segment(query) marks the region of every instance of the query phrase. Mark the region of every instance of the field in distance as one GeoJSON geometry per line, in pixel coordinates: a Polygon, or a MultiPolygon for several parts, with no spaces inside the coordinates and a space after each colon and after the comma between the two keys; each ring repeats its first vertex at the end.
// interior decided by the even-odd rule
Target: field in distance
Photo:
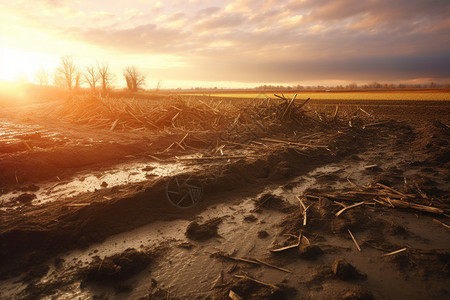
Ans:
{"type": "Polygon", "coordinates": [[[447,90],[434,90],[404,91],[353,91],[349,92],[331,91],[322,91],[318,92],[304,91],[306,92],[300,91],[284,93],[277,91],[267,91],[261,92],[255,91],[241,92],[224,92],[216,93],[214,92],[196,93],[188,94],[215,97],[258,99],[274,98],[274,94],[283,95],[287,98],[292,98],[296,93],[298,99],[303,99],[310,98],[313,100],[389,100],[400,100],[435,101],[450,101],[450,90],[446,89],[447,90]]]}

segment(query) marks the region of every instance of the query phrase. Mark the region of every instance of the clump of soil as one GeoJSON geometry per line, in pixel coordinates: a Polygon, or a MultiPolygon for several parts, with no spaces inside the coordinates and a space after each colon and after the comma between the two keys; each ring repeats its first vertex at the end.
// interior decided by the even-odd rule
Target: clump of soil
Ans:
{"type": "Polygon", "coordinates": [[[263,239],[268,237],[269,235],[267,231],[261,230],[263,231],[258,231],[258,238],[259,238],[263,239]]]}
{"type": "Polygon", "coordinates": [[[323,251],[319,246],[315,245],[301,245],[299,248],[299,257],[309,260],[314,260],[318,258],[319,256],[323,255],[323,251]]]}
{"type": "Polygon", "coordinates": [[[218,231],[218,225],[222,222],[222,218],[214,218],[202,224],[200,224],[195,221],[191,222],[187,227],[185,235],[190,239],[200,241],[208,240],[208,239],[219,236],[218,231]]]}
{"type": "Polygon", "coordinates": [[[253,223],[251,222],[256,222],[258,220],[255,216],[250,214],[251,215],[247,215],[244,217],[244,221],[246,222],[253,223]]]}
{"type": "Polygon", "coordinates": [[[101,259],[97,256],[87,267],[81,270],[81,275],[86,282],[94,282],[104,284],[116,283],[120,281],[128,279],[145,269],[154,259],[154,255],[148,253],[140,252],[135,249],[129,248],[123,252],[101,259]]]}
{"type": "Polygon", "coordinates": [[[352,265],[342,258],[337,258],[332,266],[332,270],[335,276],[342,280],[352,280],[357,279],[363,277],[363,275],[352,265]]]}
{"type": "Polygon", "coordinates": [[[32,200],[33,200],[37,197],[36,196],[35,194],[31,194],[26,193],[19,195],[16,199],[16,201],[22,204],[31,204],[32,200]]]}
{"type": "Polygon", "coordinates": [[[296,207],[292,205],[283,200],[282,198],[277,196],[270,193],[265,193],[256,200],[254,204],[255,206],[255,210],[261,208],[265,209],[278,211],[287,213],[292,211],[296,207]]]}

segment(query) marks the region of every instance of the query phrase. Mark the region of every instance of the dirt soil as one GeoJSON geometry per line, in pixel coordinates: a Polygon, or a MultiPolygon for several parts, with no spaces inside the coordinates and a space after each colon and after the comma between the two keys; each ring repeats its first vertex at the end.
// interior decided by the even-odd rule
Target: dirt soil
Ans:
{"type": "Polygon", "coordinates": [[[4,299],[326,299],[444,299],[450,297],[450,223],[449,180],[450,102],[350,102],[306,102],[299,97],[294,103],[243,100],[201,99],[194,107],[185,100],[152,100],[145,105],[128,106],[118,115],[112,106],[105,110],[101,100],[84,100],[97,115],[89,115],[74,106],[74,100],[35,103],[24,107],[5,106],[0,113],[0,297],[4,299]],[[170,182],[181,188],[174,191],[170,182]]]}

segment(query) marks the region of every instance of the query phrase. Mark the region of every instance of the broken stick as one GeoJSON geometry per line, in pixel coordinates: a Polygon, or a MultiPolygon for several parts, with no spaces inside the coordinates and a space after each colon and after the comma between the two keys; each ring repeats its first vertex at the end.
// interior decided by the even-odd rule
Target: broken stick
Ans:
{"type": "Polygon", "coordinates": [[[383,254],[383,256],[388,256],[397,254],[403,252],[407,250],[407,248],[403,248],[389,253],[383,254]]]}
{"type": "Polygon", "coordinates": [[[336,216],[337,217],[345,211],[352,208],[365,204],[364,200],[363,202],[361,202],[351,205],[347,206],[343,208],[335,214],[336,216]]]}
{"type": "Polygon", "coordinates": [[[348,231],[355,245],[359,252],[361,252],[361,249],[358,243],[350,230],[349,228],[348,231]]]}
{"type": "Polygon", "coordinates": [[[307,210],[309,207],[308,205],[308,208],[307,208],[300,197],[298,196],[296,196],[296,197],[299,201],[303,209],[303,226],[306,226],[307,222],[307,210]]]}
{"type": "Polygon", "coordinates": [[[246,275],[234,275],[234,277],[244,279],[249,280],[264,286],[272,288],[276,290],[277,290],[280,288],[272,284],[261,281],[246,275]]]}

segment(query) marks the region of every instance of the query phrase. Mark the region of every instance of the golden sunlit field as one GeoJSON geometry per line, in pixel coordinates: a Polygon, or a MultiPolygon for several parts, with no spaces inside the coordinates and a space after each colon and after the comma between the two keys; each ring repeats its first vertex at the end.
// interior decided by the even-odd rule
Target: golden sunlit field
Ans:
{"type": "MultiPolygon", "coordinates": [[[[315,93],[297,91],[297,97],[305,98],[310,98],[316,100],[392,100],[397,100],[399,101],[404,100],[409,101],[413,100],[424,101],[450,101],[450,91],[440,92],[430,91],[409,92],[398,91],[396,92],[385,91],[381,92],[365,91],[361,92],[313,92],[315,93]]],[[[268,97],[273,97],[273,93],[267,92],[231,93],[223,93],[193,94],[196,95],[207,95],[213,97],[246,98],[251,99],[264,99],[268,97]]],[[[288,98],[292,98],[295,93],[282,93],[288,98]]]]}

